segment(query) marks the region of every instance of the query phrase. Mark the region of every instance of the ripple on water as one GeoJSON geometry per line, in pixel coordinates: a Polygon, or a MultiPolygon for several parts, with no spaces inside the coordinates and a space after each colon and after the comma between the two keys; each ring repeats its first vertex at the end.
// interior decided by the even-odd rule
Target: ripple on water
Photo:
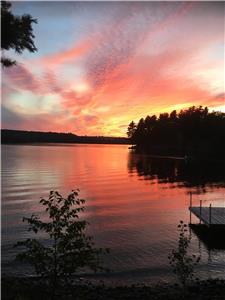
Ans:
{"type": "MultiPolygon", "coordinates": [[[[45,146],[24,146],[2,145],[2,250],[3,272],[23,273],[30,272],[12,261],[18,250],[12,247],[14,242],[31,236],[26,230],[26,224],[21,221],[23,216],[29,216],[33,213],[44,215],[38,202],[41,197],[48,197],[49,191],[53,189],[58,190],[64,195],[76,188],[81,188],[80,196],[86,199],[86,210],[83,215],[90,223],[88,233],[94,236],[97,245],[111,248],[110,254],[104,258],[106,265],[114,271],[110,279],[124,282],[137,281],[143,282],[153,278],[167,279],[171,278],[167,258],[169,251],[176,246],[178,234],[175,228],[181,218],[187,223],[189,219],[188,204],[189,206],[188,192],[191,190],[196,193],[192,199],[198,203],[200,199],[208,203],[213,200],[216,205],[224,205],[224,187],[216,188],[212,185],[201,187],[186,187],[187,181],[173,179],[171,165],[152,163],[148,156],[142,157],[128,153],[127,145],[95,145],[45,146]]],[[[197,254],[201,252],[202,259],[199,269],[201,276],[224,276],[225,263],[225,252],[221,250],[211,250],[209,260],[209,254],[204,244],[193,235],[191,246],[192,252],[197,254]]],[[[184,180],[188,179],[184,175],[184,180]]]]}

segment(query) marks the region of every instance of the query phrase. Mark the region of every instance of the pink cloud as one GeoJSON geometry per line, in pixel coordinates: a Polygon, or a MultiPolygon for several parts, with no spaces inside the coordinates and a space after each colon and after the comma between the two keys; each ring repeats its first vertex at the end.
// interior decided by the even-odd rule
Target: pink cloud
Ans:
{"type": "Polygon", "coordinates": [[[51,92],[56,93],[61,93],[63,91],[63,87],[60,85],[59,80],[58,80],[53,72],[54,71],[47,70],[49,71],[46,71],[43,77],[43,81],[45,85],[51,92]]]}
{"type": "Polygon", "coordinates": [[[76,45],[68,50],[62,51],[58,53],[49,55],[44,57],[40,59],[38,59],[38,62],[48,66],[62,64],[75,59],[83,55],[88,52],[91,48],[91,44],[90,40],[83,40],[77,45],[76,45]]]}
{"type": "Polygon", "coordinates": [[[40,80],[26,67],[20,64],[19,64],[15,66],[4,70],[3,76],[5,75],[9,81],[13,84],[14,87],[24,90],[32,91],[39,94],[42,89],[42,85],[40,80]]]}
{"type": "Polygon", "coordinates": [[[84,106],[90,102],[90,95],[88,94],[81,95],[73,90],[68,90],[61,92],[62,102],[66,107],[70,107],[74,105],[84,106]]]}

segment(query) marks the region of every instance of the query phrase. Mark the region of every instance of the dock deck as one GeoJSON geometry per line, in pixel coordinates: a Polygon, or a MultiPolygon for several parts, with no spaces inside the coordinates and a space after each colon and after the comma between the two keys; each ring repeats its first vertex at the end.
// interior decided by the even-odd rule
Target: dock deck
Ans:
{"type": "Polygon", "coordinates": [[[189,207],[190,212],[194,214],[197,218],[198,217],[201,222],[209,226],[213,225],[214,226],[225,226],[225,207],[200,207],[196,207],[192,206],[194,207],[189,207]]]}

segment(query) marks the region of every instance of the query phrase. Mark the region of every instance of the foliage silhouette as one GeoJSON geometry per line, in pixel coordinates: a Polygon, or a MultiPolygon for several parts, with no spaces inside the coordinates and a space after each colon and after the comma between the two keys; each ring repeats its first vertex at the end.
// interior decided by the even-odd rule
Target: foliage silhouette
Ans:
{"type": "Polygon", "coordinates": [[[179,236],[178,245],[177,249],[172,250],[171,254],[168,256],[170,264],[173,268],[173,272],[177,275],[179,281],[182,286],[185,287],[189,281],[193,280],[194,276],[194,266],[200,261],[200,257],[196,257],[195,255],[190,256],[188,253],[188,250],[190,242],[190,238],[186,235],[187,231],[187,225],[182,222],[184,221],[180,221],[180,224],[178,225],[178,229],[180,233],[179,236]]]}
{"type": "Polygon", "coordinates": [[[48,199],[41,199],[40,201],[48,215],[48,221],[43,221],[33,214],[30,218],[23,218],[29,225],[29,231],[33,231],[34,233],[45,232],[49,239],[48,246],[36,239],[29,239],[18,242],[15,246],[23,247],[24,251],[17,255],[17,259],[33,266],[37,275],[41,275],[41,278],[45,278],[52,288],[53,292],[62,284],[70,283],[71,275],[84,268],[89,268],[94,271],[102,270],[100,258],[100,254],[108,252],[109,249],[95,248],[91,237],[86,235],[85,231],[88,224],[85,220],[79,220],[79,213],[84,211],[84,206],[85,200],[79,198],[79,190],[75,190],[70,193],[67,198],[63,198],[57,191],[51,191],[48,199]]]}
{"type": "Polygon", "coordinates": [[[185,156],[189,158],[216,159],[225,160],[225,113],[219,112],[209,112],[207,107],[203,108],[202,106],[197,107],[193,106],[185,110],[181,110],[178,114],[176,111],[172,111],[170,114],[166,113],[160,114],[158,118],[155,115],[140,119],[137,125],[132,123],[133,130],[131,130],[131,123],[128,128],[128,136],[135,145],[138,152],[145,152],[153,154],[168,155],[174,155],[185,156]]]}
{"type": "MultiPolygon", "coordinates": [[[[13,49],[16,53],[21,54],[25,49],[31,52],[38,51],[33,42],[34,37],[32,25],[33,23],[37,23],[37,20],[32,18],[29,14],[25,14],[21,16],[14,16],[11,11],[11,3],[6,1],[1,1],[1,22],[2,26],[1,43],[1,50],[8,50],[13,49]]],[[[15,65],[16,61],[9,59],[11,58],[2,57],[1,62],[4,67],[9,67],[15,65]]]]}
{"type": "Polygon", "coordinates": [[[128,127],[127,134],[129,138],[132,138],[136,130],[136,126],[133,120],[129,125],[128,127]]]}

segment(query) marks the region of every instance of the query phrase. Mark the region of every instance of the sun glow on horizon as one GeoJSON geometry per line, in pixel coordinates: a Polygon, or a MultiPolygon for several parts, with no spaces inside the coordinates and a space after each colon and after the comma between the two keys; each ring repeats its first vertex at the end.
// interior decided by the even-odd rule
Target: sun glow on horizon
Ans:
{"type": "Polygon", "coordinates": [[[221,105],[223,106],[209,107],[209,111],[219,111],[225,113],[225,105],[221,105]]]}

